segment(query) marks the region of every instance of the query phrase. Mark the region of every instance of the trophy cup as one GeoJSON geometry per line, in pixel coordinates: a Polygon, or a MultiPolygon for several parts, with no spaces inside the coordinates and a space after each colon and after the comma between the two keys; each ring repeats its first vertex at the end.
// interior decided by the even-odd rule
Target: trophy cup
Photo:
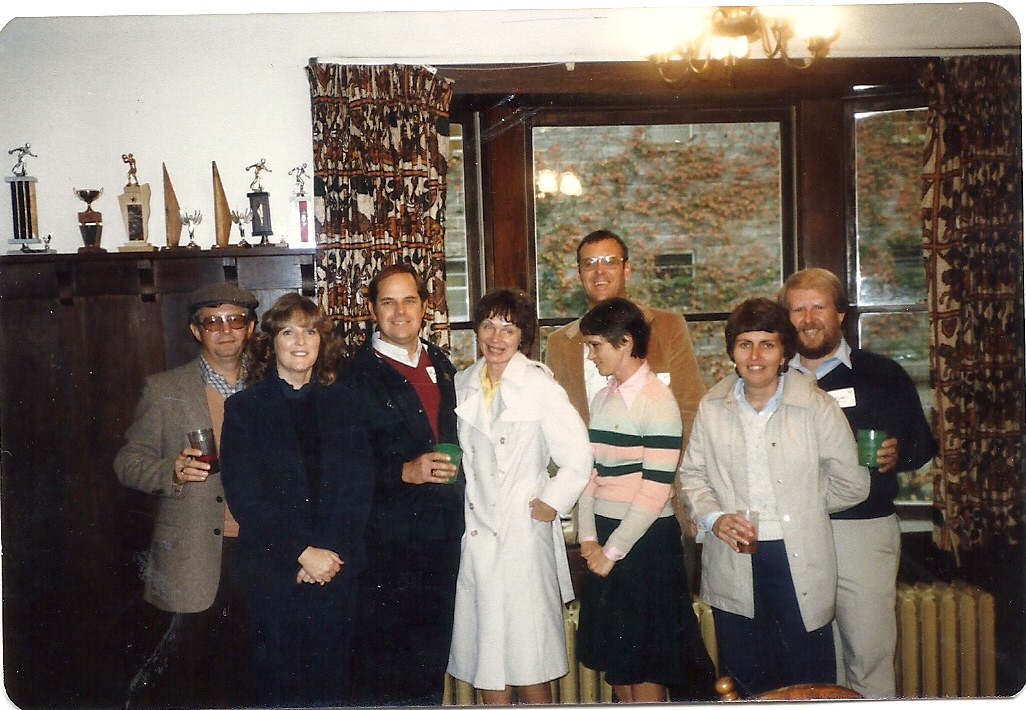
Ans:
{"type": "Polygon", "coordinates": [[[262,189],[261,172],[265,171],[270,172],[265,163],[265,159],[261,159],[259,162],[247,167],[247,171],[254,170],[254,177],[250,187],[250,192],[246,194],[249,199],[252,216],[252,235],[262,238],[257,246],[269,246],[271,242],[266,238],[273,234],[271,223],[269,203],[269,194],[262,189]]]}
{"type": "Polygon", "coordinates": [[[148,221],[150,213],[150,188],[148,184],[140,185],[137,178],[136,162],[132,153],[122,154],[122,160],[129,166],[126,186],[118,199],[129,242],[119,247],[120,252],[132,252],[151,251],[156,248],[148,242],[148,221]]]}
{"type": "Polygon", "coordinates": [[[91,204],[102,195],[104,189],[81,189],[73,188],[74,194],[80,199],[85,202],[87,206],[85,210],[78,213],[79,227],[84,245],[78,249],[78,253],[101,253],[107,251],[99,246],[102,230],[102,214],[93,210],[91,204]]]}
{"type": "Polygon", "coordinates": [[[237,247],[244,248],[252,248],[252,245],[247,242],[245,236],[245,227],[252,221],[252,214],[250,209],[246,209],[241,211],[237,210],[231,210],[231,216],[232,222],[238,225],[240,240],[237,247]]]}
{"type": "Polygon", "coordinates": [[[17,154],[17,161],[12,170],[13,175],[3,179],[10,184],[14,233],[14,238],[8,241],[9,245],[18,247],[9,253],[28,252],[49,252],[48,241],[42,250],[30,248],[30,245],[39,244],[35,186],[37,178],[27,175],[26,156],[37,157],[30,149],[30,143],[7,151],[9,155],[17,154]]]}
{"type": "Polygon", "coordinates": [[[201,211],[197,210],[192,213],[184,212],[181,213],[181,220],[187,227],[189,235],[189,242],[185,247],[191,249],[199,249],[199,245],[194,242],[194,233],[196,225],[202,222],[202,216],[201,211]]]}

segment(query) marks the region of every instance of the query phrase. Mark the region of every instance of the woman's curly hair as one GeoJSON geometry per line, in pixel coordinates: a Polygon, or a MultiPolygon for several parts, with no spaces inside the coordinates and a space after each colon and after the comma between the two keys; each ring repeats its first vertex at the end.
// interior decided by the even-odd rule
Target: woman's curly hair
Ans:
{"type": "Polygon", "coordinates": [[[246,384],[250,385],[263,379],[276,367],[275,338],[289,323],[315,329],[320,336],[320,345],[317,359],[313,368],[312,378],[322,385],[330,385],[335,381],[343,353],[343,346],[341,340],[334,331],[332,321],[316,303],[294,292],[289,292],[280,297],[261,317],[259,327],[249,341],[246,384]]]}

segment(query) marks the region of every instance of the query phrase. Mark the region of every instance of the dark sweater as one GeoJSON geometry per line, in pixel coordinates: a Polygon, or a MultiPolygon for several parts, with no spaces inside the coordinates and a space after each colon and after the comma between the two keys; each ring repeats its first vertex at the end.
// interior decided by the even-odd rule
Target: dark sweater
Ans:
{"type": "Polygon", "coordinates": [[[862,519],[884,517],[894,513],[893,501],[898,491],[897,472],[915,470],[930,460],[936,451],[936,444],[912,380],[899,364],[889,358],[866,350],[852,349],[851,355],[852,369],[842,364],[821,378],[818,383],[823,390],[833,391],[854,387],[856,406],[842,408],[853,432],[861,428],[881,429],[898,438],[898,462],[895,468],[882,474],[875,468],[870,468],[871,488],[868,498],[857,506],[830,515],[834,519],[862,519]]]}

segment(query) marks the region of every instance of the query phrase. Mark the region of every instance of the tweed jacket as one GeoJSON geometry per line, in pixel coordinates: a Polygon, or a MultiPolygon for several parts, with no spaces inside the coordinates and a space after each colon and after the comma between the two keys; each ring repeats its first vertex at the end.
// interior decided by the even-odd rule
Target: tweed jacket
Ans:
{"type": "MultiPolygon", "coordinates": [[[[810,631],[821,627],[833,619],[837,569],[829,513],[855,505],[867,497],[870,486],[868,469],[858,465],[855,439],[837,402],[803,374],[792,368],[785,375],[782,400],[768,422],[765,439],[771,481],[794,587],[805,626],[810,631]]],[[[732,391],[739,377],[733,373],[715,385],[701,401],[692,436],[679,467],[682,492],[690,516],[697,525],[707,514],[748,508],[749,487],[745,440],[738,403],[732,391]]],[[[751,556],[738,553],[715,535],[706,535],[703,547],[700,597],[711,606],[750,618],[755,616],[751,556]]]]}
{"type": "MultiPolygon", "coordinates": [[[[687,443],[699,403],[706,389],[701,377],[690,334],[684,318],[679,314],[664,310],[638,305],[652,329],[646,361],[653,372],[669,386],[680,408],[683,427],[683,442],[687,443]]],[[[571,401],[585,423],[589,423],[589,407],[584,378],[584,343],[580,328],[580,318],[552,332],[548,337],[545,361],[556,379],[565,389],[571,401]]]]}
{"type": "Polygon", "coordinates": [[[174,459],[188,445],[187,431],[212,427],[199,358],[179,367],[147,377],[131,426],[126,433],[126,442],[114,458],[114,469],[121,484],[157,498],[154,528],[144,574],[144,599],[164,611],[193,613],[204,611],[212,605],[218,588],[221,562],[222,530],[225,518],[225,502],[220,474],[212,474],[204,483],[173,484],[174,459]]]}

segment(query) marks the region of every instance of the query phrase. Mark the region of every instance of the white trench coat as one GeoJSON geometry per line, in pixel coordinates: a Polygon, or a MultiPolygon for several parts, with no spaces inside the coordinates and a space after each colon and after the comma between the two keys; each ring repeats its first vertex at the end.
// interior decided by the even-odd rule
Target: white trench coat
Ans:
{"type": "Polygon", "coordinates": [[[517,353],[505,368],[491,407],[486,408],[480,381],[484,358],[456,375],[458,429],[466,481],[465,517],[466,521],[457,586],[453,637],[447,672],[479,689],[502,690],[506,685],[519,686],[545,682],[564,675],[568,671],[562,615],[564,603],[574,599],[560,518],[548,524],[532,519],[529,501],[537,497],[564,515],[569,513],[589,480],[593,460],[586,428],[564,391],[545,366],[517,353]],[[548,474],[550,458],[559,468],[555,477],[548,474]]]}

